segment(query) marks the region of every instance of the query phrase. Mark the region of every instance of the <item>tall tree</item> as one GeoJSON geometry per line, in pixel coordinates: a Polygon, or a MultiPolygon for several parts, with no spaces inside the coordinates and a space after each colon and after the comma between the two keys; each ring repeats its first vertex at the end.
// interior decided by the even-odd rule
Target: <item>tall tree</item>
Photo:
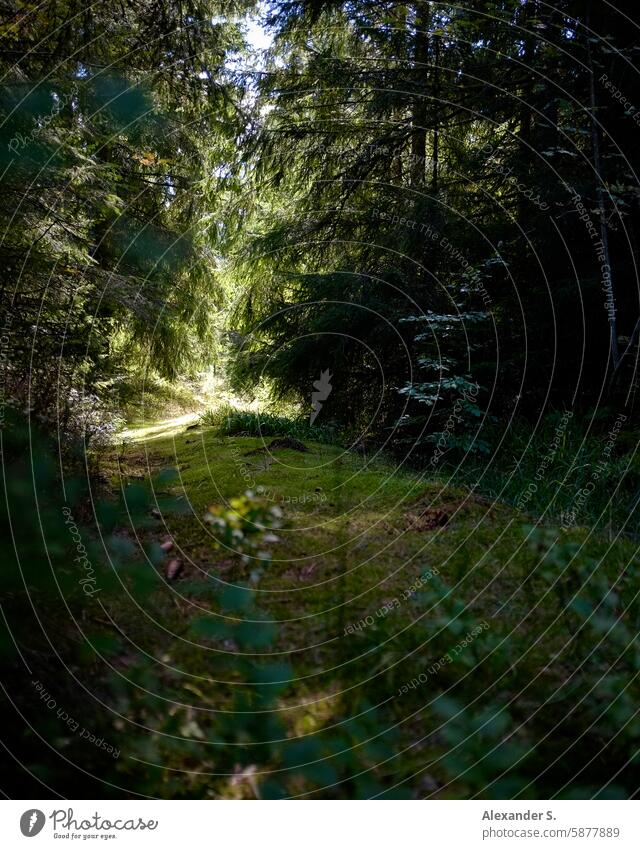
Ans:
{"type": "Polygon", "coordinates": [[[89,7],[74,0],[54,0],[26,10],[21,3],[9,4],[0,45],[3,80],[0,152],[2,175],[0,260],[7,271],[2,290],[0,308],[11,323],[12,345],[5,376],[10,395],[42,416],[52,416],[74,386],[96,391],[102,382],[123,374],[136,361],[169,376],[190,365],[209,331],[209,306],[216,297],[214,253],[216,201],[229,181],[228,171],[218,180],[211,174],[235,155],[235,139],[243,123],[240,113],[241,92],[226,69],[226,56],[243,45],[237,22],[215,23],[221,10],[242,11],[243,4],[212,4],[203,0],[188,2],[96,3],[89,7]]]}

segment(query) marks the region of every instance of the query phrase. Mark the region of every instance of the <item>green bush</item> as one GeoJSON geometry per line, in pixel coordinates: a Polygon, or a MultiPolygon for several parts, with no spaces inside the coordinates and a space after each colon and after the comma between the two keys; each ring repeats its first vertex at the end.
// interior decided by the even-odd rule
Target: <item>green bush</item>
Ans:
{"type": "Polygon", "coordinates": [[[455,798],[633,797],[639,782],[640,726],[637,707],[640,696],[640,653],[637,646],[640,606],[637,594],[638,570],[636,564],[606,563],[563,534],[562,529],[522,527],[523,547],[536,567],[527,581],[526,594],[539,602],[541,609],[527,621],[515,623],[508,611],[484,619],[439,577],[432,577],[412,600],[414,626],[406,629],[392,614],[353,635],[360,643],[364,669],[353,676],[365,678],[365,669],[381,672],[371,682],[369,696],[379,699],[382,683],[394,696],[394,709],[400,718],[418,711],[430,738],[429,770],[439,778],[440,795],[455,798]]]}
{"type": "Polygon", "coordinates": [[[287,437],[329,444],[338,442],[342,434],[337,428],[330,425],[318,426],[310,425],[307,417],[291,417],[269,413],[261,413],[245,410],[239,410],[228,404],[203,413],[199,422],[204,425],[214,427],[219,434],[224,436],[287,437]]]}
{"type": "Polygon", "coordinates": [[[153,566],[160,563],[164,552],[151,543],[135,547],[120,531],[127,526],[140,532],[151,522],[149,489],[139,485],[127,486],[118,499],[97,499],[93,515],[87,482],[74,475],[61,477],[53,446],[22,419],[8,415],[2,432],[5,493],[0,502],[0,600],[4,614],[0,622],[0,662],[7,700],[3,710],[5,739],[10,742],[15,759],[25,768],[15,775],[12,793],[33,796],[41,780],[70,796],[105,794],[98,780],[94,784],[81,773],[107,776],[114,768],[113,757],[86,741],[75,726],[82,726],[94,737],[118,741],[108,712],[86,694],[99,694],[105,685],[105,664],[124,650],[117,628],[105,624],[105,612],[125,593],[138,600],[149,595],[158,578],[153,566]]]}

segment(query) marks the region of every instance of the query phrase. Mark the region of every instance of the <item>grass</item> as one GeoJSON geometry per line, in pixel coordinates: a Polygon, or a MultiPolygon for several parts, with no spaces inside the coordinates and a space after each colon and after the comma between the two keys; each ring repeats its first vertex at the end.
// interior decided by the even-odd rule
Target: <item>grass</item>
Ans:
{"type": "Polygon", "coordinates": [[[298,439],[333,444],[339,441],[340,432],[337,427],[311,425],[307,416],[293,416],[238,408],[230,404],[224,404],[208,410],[200,416],[201,424],[213,427],[218,434],[229,436],[234,435],[267,437],[272,436],[286,436],[298,439]]]}
{"type": "MultiPolygon", "coordinates": [[[[563,529],[547,515],[538,524],[507,504],[477,495],[467,486],[398,469],[389,457],[367,459],[325,442],[308,442],[308,453],[282,448],[267,450],[262,437],[227,435],[226,429],[203,427],[129,444],[109,470],[124,486],[171,464],[179,477],[169,488],[183,510],[163,515],[152,535],[170,534],[186,566],[181,581],[157,588],[144,606],[153,605],[155,625],[136,622],[140,641],[157,657],[159,641],[167,658],[193,681],[182,694],[208,710],[230,704],[228,690],[198,684],[198,678],[210,679],[218,653],[231,657],[231,676],[238,674],[238,647],[218,628],[213,597],[231,588],[247,586],[257,607],[249,633],[273,622],[278,630],[251,653],[291,665],[293,682],[278,696],[276,712],[284,718],[287,737],[302,740],[322,734],[332,752],[336,736],[358,721],[359,742],[349,744],[356,758],[363,742],[394,737],[389,757],[368,755],[364,769],[388,788],[401,784],[410,795],[447,797],[588,793],[625,795],[637,776],[626,760],[633,738],[612,734],[622,720],[610,713],[598,682],[614,663],[614,636],[640,617],[634,595],[636,545],[629,539],[612,539],[579,523],[563,529]],[[232,550],[220,549],[203,517],[209,505],[223,506],[246,490],[261,492],[266,503],[281,507],[285,519],[267,563],[255,558],[244,564],[232,550]],[[203,616],[207,639],[170,638],[169,634],[189,634],[190,622],[203,616]],[[592,619],[607,629],[611,650],[596,651],[592,619]],[[569,780],[583,760],[585,765],[577,786],[569,780]],[[616,594],[613,611],[607,605],[613,586],[616,594]],[[579,754],[570,748],[582,734],[579,754]],[[565,728],[567,714],[575,723],[565,728]]],[[[287,786],[287,795],[368,795],[363,785],[302,770],[287,786]]],[[[637,698],[633,659],[625,658],[617,672],[630,698],[637,698]]],[[[176,769],[189,769],[190,758],[179,748],[165,756],[176,769]]],[[[256,792],[249,781],[241,791],[225,785],[221,795],[256,792]]],[[[196,716],[199,729],[207,737],[207,721],[196,716]]],[[[268,761],[272,770],[282,757],[278,750],[268,761]]],[[[191,793],[205,792],[194,776],[191,793]]],[[[364,768],[359,761],[348,767],[355,775],[364,768]]]]}
{"type": "Polygon", "coordinates": [[[616,426],[617,414],[611,410],[603,412],[601,418],[591,422],[557,413],[542,420],[534,431],[526,420],[513,422],[506,431],[502,429],[482,436],[495,447],[489,458],[467,455],[461,463],[447,467],[453,480],[513,506],[525,516],[538,517],[567,526],[588,526],[611,536],[621,531],[632,536],[640,535],[640,515],[636,509],[640,495],[640,459],[637,455],[637,434],[616,426]]]}
{"type": "MultiPolygon", "coordinates": [[[[591,422],[558,412],[543,419],[533,431],[528,421],[516,420],[505,430],[489,424],[481,434],[482,443],[491,446],[489,454],[453,451],[438,465],[441,478],[514,507],[523,516],[523,520],[539,517],[566,526],[588,526],[610,534],[623,530],[628,535],[640,535],[640,514],[635,508],[640,499],[640,460],[636,455],[636,436],[617,426],[615,411],[604,410],[598,419],[591,422]],[[589,491],[586,497],[579,496],[586,487],[589,491]]],[[[286,436],[330,445],[349,444],[348,435],[331,426],[311,426],[306,417],[245,410],[228,403],[201,414],[200,424],[212,427],[218,435],[265,438],[286,436]]]]}

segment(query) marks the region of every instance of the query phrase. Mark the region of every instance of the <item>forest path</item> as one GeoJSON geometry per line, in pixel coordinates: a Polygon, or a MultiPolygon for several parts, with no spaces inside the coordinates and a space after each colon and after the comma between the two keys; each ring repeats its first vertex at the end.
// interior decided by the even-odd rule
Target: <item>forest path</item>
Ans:
{"type": "MultiPolygon", "coordinates": [[[[180,513],[161,513],[156,539],[172,538],[171,558],[178,558],[185,564],[180,578],[238,583],[249,582],[256,565],[263,570],[259,585],[275,617],[288,623],[281,628],[286,640],[304,643],[309,628],[335,636],[335,629],[367,617],[390,599],[409,601],[421,584],[421,576],[434,570],[454,577],[463,575],[468,564],[495,547],[494,557],[485,558],[477,580],[486,582],[501,557],[496,542],[513,511],[490,504],[467,490],[397,468],[389,457],[366,458],[335,445],[308,443],[307,453],[285,447],[269,448],[272,438],[222,437],[209,427],[193,428],[194,418],[185,416],[130,429],[120,451],[118,468],[111,471],[136,479],[170,466],[178,473],[169,491],[181,504],[180,513]],[[223,514],[248,490],[255,504],[282,511],[283,527],[275,532],[279,541],[267,544],[271,562],[261,566],[249,548],[249,564],[230,548],[218,545],[204,516],[211,505],[223,514]]],[[[415,614],[414,606],[401,604],[392,618],[397,621],[415,614]]],[[[479,608],[485,609],[493,592],[485,593],[479,608]]]]}
{"type": "MultiPolygon", "coordinates": [[[[366,459],[335,445],[308,443],[306,452],[284,447],[270,448],[271,439],[220,435],[212,428],[191,426],[174,418],[137,430],[114,459],[113,474],[137,479],[171,466],[177,471],[173,481],[149,479],[155,498],[172,497],[179,510],[157,510],[148,532],[151,542],[171,541],[171,552],[156,566],[160,580],[143,604],[152,606],[155,631],[136,614],[135,627],[149,632],[144,641],[184,675],[187,702],[196,692],[206,710],[218,710],[231,699],[224,686],[206,687],[198,680],[231,681],[248,657],[291,670],[291,682],[278,703],[288,717],[288,733],[295,736],[339,722],[364,710],[397,722],[402,761],[393,764],[394,778],[423,766],[426,729],[421,718],[425,702],[465,681],[470,669],[474,669],[472,692],[489,690],[515,662],[520,683],[538,682],[532,699],[550,696],[567,675],[561,662],[554,660],[567,637],[559,612],[562,599],[546,593],[543,576],[533,581],[544,603],[536,606],[531,620],[532,574],[536,576],[549,528],[534,535],[522,514],[443,481],[398,468],[390,458],[366,459]],[[258,521],[275,506],[282,515],[282,524],[261,547],[269,559],[246,547],[240,557],[252,515],[258,521]],[[507,636],[521,630],[528,649],[522,657],[511,657],[507,636]],[[406,687],[429,669],[438,673],[426,686],[406,687]],[[168,575],[167,562],[180,560],[180,571],[168,575]],[[231,615],[224,610],[230,596],[239,607],[231,615]],[[481,657],[496,651],[496,660],[478,666],[481,657]],[[216,527],[205,520],[211,508],[220,524],[216,527]],[[231,513],[246,517],[233,525],[231,513]],[[252,606],[242,606],[248,593],[252,606]]],[[[612,551],[605,540],[590,543],[594,558],[607,552],[607,567],[615,571],[629,554],[623,541],[612,551]]],[[[447,784],[443,762],[428,772],[428,790],[447,784]]],[[[586,531],[574,528],[566,543],[579,542],[586,531]]],[[[444,746],[441,736],[429,741],[430,753],[444,746]]],[[[420,775],[413,793],[425,795],[420,775]]],[[[204,729],[202,717],[190,719],[204,729]]],[[[506,699],[505,682],[497,688],[506,699]]],[[[524,696],[525,711],[534,708],[524,696]]]]}
{"type": "Polygon", "coordinates": [[[193,424],[200,418],[198,413],[193,412],[174,417],[157,421],[137,423],[130,426],[119,433],[118,439],[124,442],[141,443],[147,442],[153,439],[163,439],[180,433],[184,428],[193,424]]]}

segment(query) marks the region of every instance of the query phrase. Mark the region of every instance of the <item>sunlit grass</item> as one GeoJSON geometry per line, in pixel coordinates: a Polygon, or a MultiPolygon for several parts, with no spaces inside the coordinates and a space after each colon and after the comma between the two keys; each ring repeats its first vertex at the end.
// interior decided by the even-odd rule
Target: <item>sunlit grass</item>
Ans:
{"type": "MultiPolygon", "coordinates": [[[[171,593],[160,590],[156,601],[167,622],[183,631],[180,621],[201,613],[224,586],[250,583],[255,562],[244,565],[234,551],[217,548],[203,516],[209,505],[224,505],[247,489],[283,508],[284,522],[256,590],[261,611],[277,625],[277,636],[267,652],[292,665],[296,679],[280,704],[295,737],[340,724],[365,700],[398,723],[399,743],[407,752],[388,767],[396,779],[422,768],[425,745],[415,746],[437,720],[432,710],[424,710],[441,691],[458,690],[471,699],[487,690],[487,699],[522,691],[514,705],[515,717],[529,713],[566,680],[574,648],[566,649],[572,633],[563,594],[548,593],[543,560],[564,545],[576,547],[575,570],[584,574],[589,562],[600,563],[598,574],[613,581],[624,574],[636,551],[632,541],[621,539],[614,543],[582,526],[565,530],[552,523],[534,530],[525,515],[506,504],[475,495],[469,488],[398,468],[391,457],[381,456],[372,461],[336,445],[306,441],[307,452],[269,447],[270,439],[222,435],[212,427],[187,428],[174,419],[138,433],[123,452],[126,473],[172,466],[178,471],[170,493],[182,499],[183,511],[162,517],[163,531],[174,539],[175,553],[186,561],[185,575],[171,593]],[[488,645],[473,648],[483,656],[509,634],[496,660],[476,668],[473,679],[463,677],[477,660],[473,653],[440,673],[428,686],[397,697],[400,688],[451,649],[476,622],[490,622],[488,645]],[[439,581],[452,592],[445,606],[433,595],[439,581]],[[501,679],[505,666],[514,665],[507,678],[501,679]]],[[[206,657],[186,643],[173,648],[178,665],[206,678],[209,669],[206,657]]],[[[429,742],[430,757],[444,756],[431,771],[440,784],[447,784],[447,745],[437,736],[429,742]]],[[[217,689],[200,689],[206,704],[219,708],[229,696],[217,689]]],[[[442,794],[466,794],[463,784],[442,794]]],[[[223,641],[208,643],[224,652],[223,641]]]]}

